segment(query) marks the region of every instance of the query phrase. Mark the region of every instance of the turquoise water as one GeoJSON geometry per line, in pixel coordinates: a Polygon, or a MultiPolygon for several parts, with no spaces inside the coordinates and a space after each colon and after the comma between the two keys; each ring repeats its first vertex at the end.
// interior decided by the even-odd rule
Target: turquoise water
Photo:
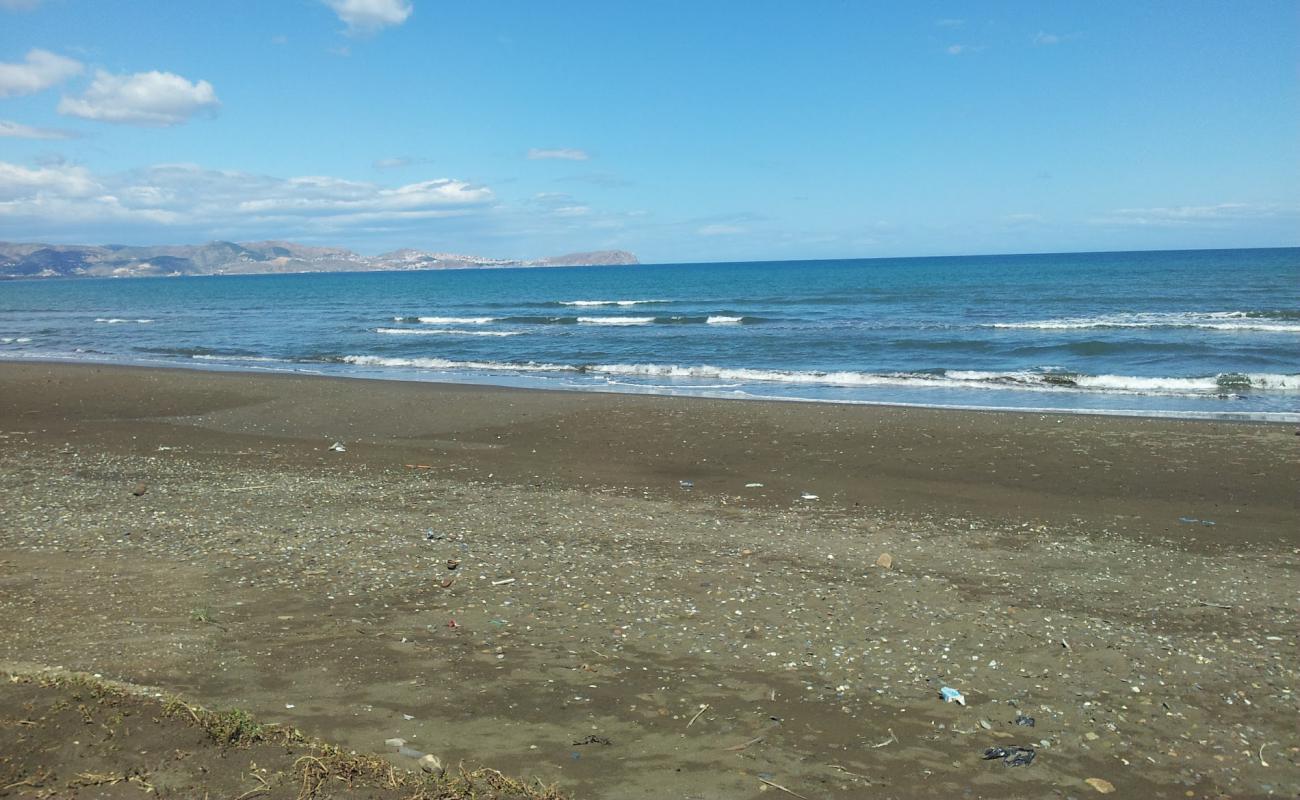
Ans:
{"type": "Polygon", "coordinates": [[[629,267],[0,282],[0,359],[61,359],[499,384],[545,388],[973,407],[1300,419],[1300,248],[1283,249],[663,265],[629,267]]]}

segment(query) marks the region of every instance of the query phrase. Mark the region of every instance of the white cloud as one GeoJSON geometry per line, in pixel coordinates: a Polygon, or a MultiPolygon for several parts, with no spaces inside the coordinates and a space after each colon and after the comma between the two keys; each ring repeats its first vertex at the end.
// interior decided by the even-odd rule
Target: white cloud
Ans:
{"type": "Polygon", "coordinates": [[[359,223],[408,221],[463,214],[493,200],[491,189],[445,178],[389,187],[325,176],[282,178],[238,172],[211,170],[188,164],[158,165],[120,174],[95,176],[82,167],[65,165],[34,169],[0,161],[0,219],[32,219],[48,226],[69,225],[92,221],[115,220],[208,227],[273,225],[285,233],[321,226],[343,227],[359,223]]]}
{"type": "Polygon", "coordinates": [[[70,131],[58,129],[38,128],[7,120],[0,120],[0,138],[20,138],[44,140],[53,140],[74,138],[75,134],[70,131]]]}
{"type": "Polygon", "coordinates": [[[743,226],[728,224],[717,223],[705,225],[697,229],[697,234],[703,236],[721,236],[738,235],[746,233],[747,229],[743,226]]]}
{"type": "Polygon", "coordinates": [[[114,75],[100,70],[81,98],[63,97],[58,106],[58,113],[105,122],[161,127],[183,123],[198,112],[215,110],[220,103],[211,84],[203,80],[193,82],[172,73],[154,71],[124,75],[114,75]]]}
{"type": "Polygon", "coordinates": [[[40,49],[32,49],[26,55],[23,62],[15,63],[0,63],[0,97],[30,94],[47,89],[81,73],[84,68],[80,62],[40,49]]]}
{"type": "Polygon", "coordinates": [[[398,169],[413,166],[419,164],[426,163],[426,159],[404,156],[394,157],[378,159],[371,163],[375,169],[385,170],[398,169]]]}
{"type": "Polygon", "coordinates": [[[322,0],[325,4],[336,13],[340,20],[347,24],[350,34],[367,34],[374,33],[385,27],[403,24],[413,12],[413,4],[408,0],[322,0]]]}
{"type": "Polygon", "coordinates": [[[983,46],[976,46],[964,44],[954,44],[945,48],[945,52],[952,56],[958,56],[976,52],[983,50],[983,46]]]}
{"type": "Polygon", "coordinates": [[[1054,45],[1060,43],[1063,38],[1062,36],[1042,31],[1038,31],[1031,38],[1032,43],[1037,46],[1054,45]]]}
{"type": "Polygon", "coordinates": [[[1106,216],[1090,220],[1091,224],[1142,227],[1178,227],[1192,225],[1221,225],[1236,222],[1271,219],[1282,217],[1296,216],[1299,209],[1273,204],[1235,203],[1223,203],[1215,205],[1115,209],[1106,216]]]}
{"type": "Polygon", "coordinates": [[[102,188],[86,169],[78,166],[60,165],[49,167],[28,168],[16,164],[0,161],[0,202],[11,202],[25,198],[48,194],[64,197],[84,197],[94,194],[102,188]]]}
{"type": "Polygon", "coordinates": [[[572,148],[557,148],[549,149],[533,148],[528,151],[527,157],[531,160],[559,160],[582,161],[590,160],[589,154],[584,150],[572,148]]]}
{"type": "Polygon", "coordinates": [[[22,11],[35,9],[43,0],[0,0],[0,9],[8,11],[22,11]]]}

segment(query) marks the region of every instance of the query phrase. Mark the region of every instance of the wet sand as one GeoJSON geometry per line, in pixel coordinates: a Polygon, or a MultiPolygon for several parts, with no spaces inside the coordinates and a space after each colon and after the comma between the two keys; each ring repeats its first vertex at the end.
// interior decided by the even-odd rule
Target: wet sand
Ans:
{"type": "Polygon", "coordinates": [[[542,777],[581,797],[758,797],[789,790],[812,797],[1089,796],[1089,777],[1153,797],[1294,796],[1300,789],[1296,686],[1300,536],[1300,439],[1293,426],[564,393],[428,384],[56,364],[0,363],[0,660],[65,666],[180,692],[197,703],[240,707],[367,753],[398,735],[446,760],[542,777]],[[1016,768],[980,758],[987,747],[1034,746],[1034,763],[1016,768]],[[967,707],[940,701],[944,684],[966,692],[967,707]]]}

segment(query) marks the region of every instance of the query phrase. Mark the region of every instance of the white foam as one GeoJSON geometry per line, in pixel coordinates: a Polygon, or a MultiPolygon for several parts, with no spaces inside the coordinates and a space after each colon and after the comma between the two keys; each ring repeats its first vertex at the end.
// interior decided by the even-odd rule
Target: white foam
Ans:
{"type": "Polygon", "coordinates": [[[1240,311],[1223,312],[1140,313],[1104,315],[1092,317],[1063,318],[1021,322],[994,323],[982,326],[1001,329],[1057,330],[1184,328],[1224,331],[1252,331],[1276,333],[1300,333],[1300,323],[1275,321],[1240,311]]]}
{"type": "Polygon", "coordinates": [[[1110,375],[1082,376],[1025,371],[1001,372],[979,371],[952,371],[945,373],[876,373],[849,371],[792,371],[720,367],[708,365],[622,364],[575,365],[529,362],[461,361],[433,358],[389,358],[373,356],[345,356],[343,362],[364,366],[407,367],[440,370],[487,370],[501,372],[567,372],[609,376],[802,385],[856,387],[880,386],[917,388],[1007,390],[1055,393],[1082,392],[1134,395],[1201,396],[1248,390],[1300,391],[1300,374],[1291,375],[1262,373],[1220,375],[1205,377],[1146,377],[1110,375]]]}
{"type": "Polygon", "coordinates": [[[409,367],[436,370],[487,370],[503,372],[578,372],[578,368],[572,366],[531,362],[525,363],[470,361],[458,361],[436,358],[398,358],[351,355],[342,357],[343,362],[360,366],[397,367],[409,367]]]}
{"type": "Polygon", "coordinates": [[[643,299],[645,300],[583,300],[561,301],[559,305],[570,306],[584,307],[607,306],[622,306],[622,307],[646,304],[657,304],[669,302],[665,300],[643,299]]]}
{"type": "Polygon", "coordinates": [[[122,324],[126,323],[147,324],[154,322],[154,319],[136,319],[114,318],[97,318],[94,322],[105,324],[122,324]]]}
{"type": "Polygon", "coordinates": [[[233,355],[195,354],[190,356],[192,359],[208,361],[231,361],[257,363],[285,363],[283,359],[259,356],[233,355]]]}
{"type": "MultiPolygon", "coordinates": [[[[434,316],[420,316],[415,318],[420,324],[441,324],[445,325],[468,324],[482,325],[498,321],[500,318],[492,317],[456,317],[434,316]]],[[[394,321],[399,322],[405,321],[409,317],[394,317],[394,321]]]]}
{"type": "Polygon", "coordinates": [[[475,336],[506,337],[520,335],[524,331],[492,331],[431,328],[377,328],[373,331],[380,334],[414,336],[438,335],[475,336]]]}
{"type": "Polygon", "coordinates": [[[32,341],[30,337],[0,337],[0,344],[21,344],[28,343],[32,341]]]}
{"type": "Polygon", "coordinates": [[[648,325],[654,323],[655,317],[578,317],[576,321],[580,324],[615,326],[627,326],[648,325]]]}
{"type": "Polygon", "coordinates": [[[712,315],[707,318],[707,324],[721,325],[730,324],[739,324],[745,319],[741,316],[712,315]]]}

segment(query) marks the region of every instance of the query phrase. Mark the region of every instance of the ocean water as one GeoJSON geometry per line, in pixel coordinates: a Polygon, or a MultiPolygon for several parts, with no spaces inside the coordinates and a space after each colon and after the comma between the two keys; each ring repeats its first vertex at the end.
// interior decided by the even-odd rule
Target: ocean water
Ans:
{"type": "Polygon", "coordinates": [[[502,384],[527,387],[724,397],[1289,420],[1300,420],[1300,248],[1275,249],[660,265],[627,267],[0,282],[0,359],[45,359],[318,373],[359,377],[502,384]]]}

